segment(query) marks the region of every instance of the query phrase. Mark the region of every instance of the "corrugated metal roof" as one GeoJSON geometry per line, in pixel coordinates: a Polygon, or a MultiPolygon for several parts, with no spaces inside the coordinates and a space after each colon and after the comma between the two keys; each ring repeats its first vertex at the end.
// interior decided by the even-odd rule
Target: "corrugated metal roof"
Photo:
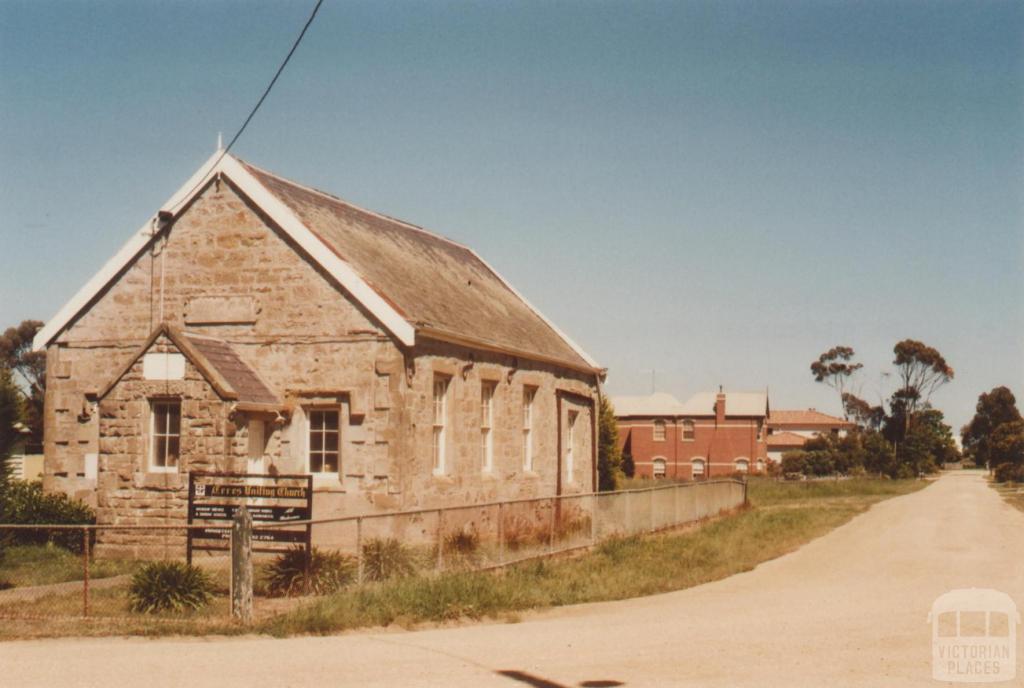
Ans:
{"type": "Polygon", "coordinates": [[[520,351],[585,369],[593,368],[562,335],[517,294],[470,249],[420,228],[358,207],[325,193],[291,182],[243,161],[239,161],[263,186],[296,214],[304,224],[355,270],[366,283],[392,305],[419,330],[426,330],[481,342],[502,350],[520,351]]]}
{"type": "MultiPolygon", "coordinates": [[[[765,416],[767,412],[768,402],[767,392],[726,392],[726,416],[765,416]]],[[[713,392],[702,392],[692,396],[684,405],[683,415],[700,416],[714,416],[717,393],[713,392]]]]}
{"type": "Polygon", "coordinates": [[[683,415],[683,404],[671,394],[665,393],[656,393],[646,396],[615,396],[610,398],[616,417],[641,417],[674,416],[683,415]]]}

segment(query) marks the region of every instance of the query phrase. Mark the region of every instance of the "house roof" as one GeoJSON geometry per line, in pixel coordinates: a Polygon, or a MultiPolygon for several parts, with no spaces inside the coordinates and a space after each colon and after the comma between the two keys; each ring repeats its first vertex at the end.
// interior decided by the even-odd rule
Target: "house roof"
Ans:
{"type": "Polygon", "coordinates": [[[415,226],[358,207],[330,195],[284,179],[220,151],[208,160],[89,282],[39,331],[34,342],[36,350],[47,346],[137,256],[159,235],[160,218],[175,218],[215,177],[226,177],[300,247],[403,344],[412,347],[418,335],[555,363],[588,372],[601,372],[596,362],[556,327],[471,249],[415,226]]]}
{"type": "Polygon", "coordinates": [[[656,393],[646,396],[615,396],[610,399],[616,417],[642,417],[675,416],[682,415],[683,405],[673,395],[666,393],[656,393]]]}
{"type": "MultiPolygon", "coordinates": [[[[768,412],[768,396],[766,392],[725,392],[726,401],[725,416],[766,416],[768,412]]],[[[683,404],[684,410],[682,415],[695,416],[715,416],[715,407],[717,392],[703,392],[694,395],[683,404]]]]}
{"type": "Polygon", "coordinates": [[[793,432],[785,431],[770,433],[767,437],[767,444],[769,448],[776,447],[798,447],[803,445],[809,438],[793,432]]]}
{"type": "Polygon", "coordinates": [[[788,425],[797,426],[847,427],[852,427],[852,423],[841,418],[820,412],[813,409],[779,410],[772,410],[769,419],[769,425],[774,426],[788,425]]]}
{"type": "Polygon", "coordinates": [[[246,364],[226,342],[210,337],[185,332],[165,323],[158,326],[150,335],[146,341],[98,394],[98,398],[104,398],[132,367],[152,346],[161,335],[166,336],[194,365],[222,398],[236,401],[240,407],[252,410],[275,410],[281,408],[281,402],[253,369],[246,364]]]}

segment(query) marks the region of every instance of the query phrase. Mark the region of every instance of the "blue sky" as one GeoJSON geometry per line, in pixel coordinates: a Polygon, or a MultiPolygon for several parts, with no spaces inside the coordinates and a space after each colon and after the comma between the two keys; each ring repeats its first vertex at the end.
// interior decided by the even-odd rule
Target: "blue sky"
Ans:
{"type": "MultiPolygon", "coordinates": [[[[886,388],[892,345],[910,336],[942,350],[958,376],[933,398],[956,428],[970,418],[978,393],[1003,383],[1024,397],[1024,118],[1024,4],[1005,2],[656,2],[357,3],[328,0],[282,79],[233,152],[272,171],[441,232],[475,248],[606,367],[612,393],[647,393],[654,368],[658,388],[681,396],[716,387],[770,390],[774,406],[839,410],[834,395],[809,376],[810,361],[835,343],[852,345],[866,364],[861,393],[874,400],[886,388]]],[[[213,151],[218,131],[233,134],[265,86],[312,8],[312,2],[36,2],[0,2],[0,325],[49,317],[213,151]]]]}

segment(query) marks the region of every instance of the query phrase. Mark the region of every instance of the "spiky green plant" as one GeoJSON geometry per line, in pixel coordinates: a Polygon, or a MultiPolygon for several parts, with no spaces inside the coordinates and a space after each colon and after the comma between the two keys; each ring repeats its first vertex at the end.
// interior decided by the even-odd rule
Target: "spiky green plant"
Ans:
{"type": "Polygon", "coordinates": [[[363,544],[364,573],[367,579],[373,581],[381,581],[393,578],[409,576],[416,572],[416,556],[414,551],[394,538],[374,538],[363,544]]]}
{"type": "Polygon", "coordinates": [[[202,608],[208,603],[214,592],[214,583],[208,574],[199,568],[177,561],[148,563],[134,574],[129,589],[129,607],[132,611],[141,613],[178,612],[194,611],[202,608]]]}
{"type": "MultiPolygon", "coordinates": [[[[355,582],[357,575],[357,562],[355,557],[338,552],[326,551],[314,547],[309,560],[308,592],[317,595],[325,595],[341,589],[355,582]]],[[[287,596],[307,594],[307,578],[306,571],[307,557],[304,547],[295,547],[277,556],[269,565],[266,575],[266,589],[270,596],[287,596]]]]}

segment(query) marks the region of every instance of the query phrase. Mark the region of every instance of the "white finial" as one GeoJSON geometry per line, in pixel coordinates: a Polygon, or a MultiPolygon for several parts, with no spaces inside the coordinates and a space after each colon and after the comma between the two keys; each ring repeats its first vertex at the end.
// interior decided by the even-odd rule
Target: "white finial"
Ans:
{"type": "Polygon", "coordinates": [[[217,149],[216,149],[218,152],[223,150],[223,147],[222,132],[218,132],[217,139],[217,149]]]}

